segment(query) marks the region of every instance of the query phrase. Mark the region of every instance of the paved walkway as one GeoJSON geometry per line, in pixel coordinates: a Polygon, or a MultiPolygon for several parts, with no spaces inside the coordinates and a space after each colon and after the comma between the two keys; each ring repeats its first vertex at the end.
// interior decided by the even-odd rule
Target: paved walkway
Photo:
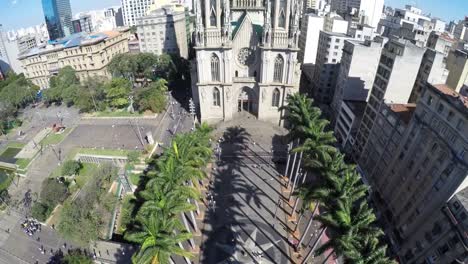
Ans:
{"type": "Polygon", "coordinates": [[[286,228],[286,214],[281,207],[277,206],[279,201],[284,199],[281,190],[282,182],[279,171],[283,171],[283,165],[274,163],[275,152],[271,150],[285,148],[281,138],[285,131],[279,127],[259,121],[253,118],[244,117],[234,121],[221,124],[215,131],[215,135],[223,137],[223,141],[220,145],[221,153],[213,172],[212,193],[214,202],[206,214],[201,258],[200,263],[260,263],[290,263],[290,255],[286,228]]]}

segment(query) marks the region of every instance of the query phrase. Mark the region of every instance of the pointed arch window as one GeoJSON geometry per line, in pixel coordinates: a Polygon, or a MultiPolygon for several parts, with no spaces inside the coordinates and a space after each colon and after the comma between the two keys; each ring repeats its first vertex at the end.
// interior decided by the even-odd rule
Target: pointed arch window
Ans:
{"type": "Polygon", "coordinates": [[[283,82],[283,77],[284,61],[283,57],[280,55],[279,55],[275,58],[274,67],[274,74],[273,78],[274,82],[283,82]]]}
{"type": "Polygon", "coordinates": [[[216,0],[210,0],[210,25],[211,27],[215,27],[217,26],[217,22],[216,11],[215,11],[217,7],[216,2],[216,0]]]}
{"type": "Polygon", "coordinates": [[[213,105],[216,106],[220,106],[220,92],[218,88],[216,87],[214,87],[213,92],[213,105]]]}
{"type": "Polygon", "coordinates": [[[280,13],[278,21],[278,27],[283,28],[285,28],[286,23],[286,19],[285,15],[284,10],[281,10],[280,13]]]}
{"type": "Polygon", "coordinates": [[[272,106],[275,107],[279,107],[280,103],[280,92],[278,88],[275,88],[273,92],[272,99],[272,106]]]}
{"type": "Polygon", "coordinates": [[[220,63],[219,59],[217,55],[213,53],[211,57],[211,69],[212,81],[220,81],[220,63]]]}

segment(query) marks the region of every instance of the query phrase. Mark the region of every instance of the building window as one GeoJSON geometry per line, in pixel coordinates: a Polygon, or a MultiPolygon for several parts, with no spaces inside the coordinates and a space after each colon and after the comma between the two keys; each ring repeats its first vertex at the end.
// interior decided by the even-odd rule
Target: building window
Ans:
{"type": "Polygon", "coordinates": [[[282,82],[283,78],[284,58],[280,55],[279,55],[275,58],[274,69],[274,82],[282,82]]]}
{"type": "Polygon", "coordinates": [[[451,111],[448,112],[447,121],[451,121],[454,115],[455,114],[451,111]]]}
{"type": "Polygon", "coordinates": [[[215,27],[216,27],[216,15],[214,9],[212,9],[210,17],[210,26],[215,27]]]}
{"type": "Polygon", "coordinates": [[[431,96],[429,96],[427,100],[427,104],[430,105],[431,105],[433,101],[433,97],[431,96]]]}
{"type": "Polygon", "coordinates": [[[219,59],[217,55],[213,53],[211,57],[211,69],[212,81],[220,81],[220,70],[219,59]]]}
{"type": "Polygon", "coordinates": [[[278,88],[275,88],[273,92],[272,101],[272,106],[275,107],[279,107],[280,101],[280,92],[278,88]]]}
{"type": "Polygon", "coordinates": [[[461,131],[462,130],[463,130],[464,125],[464,121],[460,118],[458,121],[456,128],[461,131]]]}
{"type": "Polygon", "coordinates": [[[437,112],[438,110],[438,113],[442,113],[444,109],[444,108],[443,104],[439,104],[438,108],[437,112]]]}
{"type": "Polygon", "coordinates": [[[218,88],[216,86],[213,91],[213,105],[216,106],[220,106],[220,92],[218,88]]]}

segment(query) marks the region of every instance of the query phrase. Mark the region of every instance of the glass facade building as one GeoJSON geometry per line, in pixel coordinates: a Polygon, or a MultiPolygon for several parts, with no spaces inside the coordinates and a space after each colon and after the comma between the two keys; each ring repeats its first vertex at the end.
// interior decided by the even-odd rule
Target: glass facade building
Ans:
{"type": "Polygon", "coordinates": [[[42,5],[50,40],[55,40],[69,35],[73,33],[72,21],[72,15],[70,1],[68,0],[42,0],[42,5]]]}

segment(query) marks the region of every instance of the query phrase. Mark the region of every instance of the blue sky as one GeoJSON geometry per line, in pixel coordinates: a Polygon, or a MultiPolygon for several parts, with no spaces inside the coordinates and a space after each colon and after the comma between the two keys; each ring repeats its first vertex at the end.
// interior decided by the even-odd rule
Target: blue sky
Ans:
{"type": "MultiPolygon", "coordinates": [[[[43,14],[41,4],[41,0],[0,0],[0,24],[4,24],[4,29],[13,29],[35,25],[43,22],[43,14]]],[[[385,4],[394,7],[402,7],[406,4],[412,4],[418,6],[426,13],[430,13],[447,21],[461,19],[466,15],[468,15],[468,0],[385,0],[385,4]]],[[[102,8],[114,5],[120,5],[120,0],[71,0],[72,10],[74,13],[82,11],[102,8]]]]}
{"type": "Polygon", "coordinates": [[[459,20],[463,19],[465,15],[468,16],[468,0],[385,0],[385,4],[394,7],[404,7],[404,5],[409,4],[413,5],[423,10],[424,14],[429,13],[434,17],[438,17],[448,22],[451,20],[459,20]]]}
{"type": "MultiPolygon", "coordinates": [[[[0,24],[3,24],[5,30],[16,29],[18,28],[32,26],[44,22],[41,0],[0,0],[0,24]]],[[[120,0],[70,0],[73,13],[95,9],[105,8],[109,6],[120,5],[120,0]]]]}

